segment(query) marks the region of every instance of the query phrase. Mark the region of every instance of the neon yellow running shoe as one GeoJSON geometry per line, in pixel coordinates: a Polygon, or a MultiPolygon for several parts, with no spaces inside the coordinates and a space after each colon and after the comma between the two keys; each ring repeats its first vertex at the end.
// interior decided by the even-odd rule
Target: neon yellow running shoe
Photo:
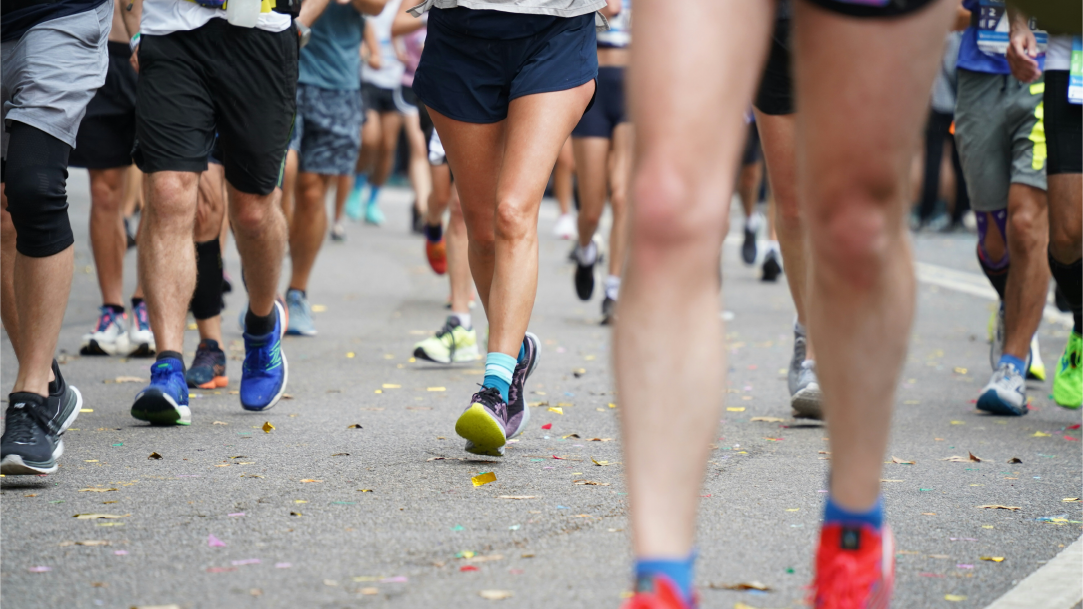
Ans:
{"type": "Polygon", "coordinates": [[[1083,403],[1083,360],[1083,336],[1079,333],[1073,331],[1070,335],[1064,352],[1059,361],[1053,383],[1053,396],[1056,403],[1060,406],[1072,409],[1079,409],[1083,403]]]}
{"type": "Polygon", "coordinates": [[[1042,381],[1046,380],[1046,368],[1040,354],[1040,348],[1038,343],[1037,332],[1032,337],[1030,348],[1030,354],[1027,372],[1027,378],[1042,381]]]}
{"type": "Polygon", "coordinates": [[[416,358],[439,363],[446,363],[471,362],[479,359],[476,330],[472,329],[467,330],[461,324],[458,318],[454,315],[448,317],[444,327],[433,336],[421,341],[415,345],[414,354],[416,358]]]}

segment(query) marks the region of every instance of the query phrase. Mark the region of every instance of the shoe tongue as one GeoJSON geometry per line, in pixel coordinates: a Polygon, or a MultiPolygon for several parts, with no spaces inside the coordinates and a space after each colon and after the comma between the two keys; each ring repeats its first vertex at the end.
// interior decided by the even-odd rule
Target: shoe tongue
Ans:
{"type": "Polygon", "coordinates": [[[458,316],[452,315],[446,319],[446,325],[450,330],[461,325],[461,321],[458,316]]]}
{"type": "Polygon", "coordinates": [[[203,339],[200,343],[199,348],[206,350],[215,351],[220,349],[219,344],[216,340],[212,339],[203,339]]]}

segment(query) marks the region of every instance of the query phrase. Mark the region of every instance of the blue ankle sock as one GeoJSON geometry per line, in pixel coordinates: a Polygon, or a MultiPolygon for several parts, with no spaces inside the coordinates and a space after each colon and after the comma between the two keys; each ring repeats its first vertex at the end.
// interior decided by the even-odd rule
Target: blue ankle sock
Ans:
{"type": "Polygon", "coordinates": [[[497,352],[489,352],[486,358],[485,377],[483,383],[483,387],[492,387],[498,389],[506,403],[509,398],[509,391],[516,360],[510,356],[497,352]]]}
{"type": "Polygon", "coordinates": [[[363,172],[355,173],[355,182],[353,188],[358,194],[366,186],[367,182],[367,174],[363,172]]]}
{"type": "Polygon", "coordinates": [[[374,184],[370,186],[369,197],[367,205],[371,206],[377,204],[378,197],[381,187],[374,184]]]}
{"type": "Polygon", "coordinates": [[[521,363],[526,359],[525,338],[524,343],[521,345],[520,350],[517,356],[516,361],[517,363],[521,363]]]}
{"type": "Polygon", "coordinates": [[[824,524],[867,524],[878,530],[882,527],[883,519],[883,496],[879,497],[874,505],[865,512],[853,512],[836,504],[829,495],[824,512],[824,524]]]}
{"type": "Polygon", "coordinates": [[[678,588],[687,603],[691,603],[693,588],[693,571],[695,559],[695,552],[692,552],[686,559],[649,559],[637,558],[635,565],[635,580],[649,579],[657,575],[664,576],[671,580],[678,588]]]}
{"type": "Polygon", "coordinates": [[[1009,354],[1002,354],[1002,355],[998,363],[998,367],[1006,363],[1012,365],[1020,375],[1026,374],[1026,364],[1024,360],[1009,354]]]}

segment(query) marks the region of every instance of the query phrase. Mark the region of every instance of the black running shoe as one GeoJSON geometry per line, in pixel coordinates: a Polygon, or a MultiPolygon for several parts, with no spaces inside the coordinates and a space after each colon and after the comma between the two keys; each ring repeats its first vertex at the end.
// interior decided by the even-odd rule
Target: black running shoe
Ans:
{"type": "Polygon", "coordinates": [[[746,222],[744,228],[744,237],[741,250],[742,259],[746,265],[754,265],[757,253],[756,229],[750,228],[750,223],[746,222]]]}
{"type": "Polygon", "coordinates": [[[415,205],[411,207],[411,233],[423,235],[425,234],[424,225],[425,227],[424,216],[419,211],[415,205]]]}
{"type": "Polygon", "coordinates": [[[135,237],[130,227],[129,218],[123,218],[124,229],[126,238],[126,249],[131,249],[137,245],[135,237]]]}
{"type": "Polygon", "coordinates": [[[778,277],[782,272],[782,268],[778,261],[776,252],[772,249],[766,253],[762,268],[762,272],[761,281],[766,282],[776,282],[778,277]]]}
{"type": "Polygon", "coordinates": [[[470,406],[462,413],[456,423],[455,430],[457,434],[467,440],[465,451],[474,454],[493,456],[503,456],[507,438],[508,406],[504,401],[498,389],[490,387],[484,387],[472,396],[470,406]]]}
{"type": "Polygon", "coordinates": [[[226,356],[216,340],[210,339],[204,339],[199,343],[192,365],[187,370],[185,374],[186,381],[189,388],[211,389],[222,388],[228,386],[228,378],[226,374],[226,356]]]}
{"type": "Polygon", "coordinates": [[[606,296],[602,303],[602,318],[601,325],[611,325],[615,320],[617,301],[606,296]]]}
{"type": "Polygon", "coordinates": [[[521,433],[530,419],[529,410],[526,406],[524,397],[525,393],[525,382],[537,367],[539,359],[540,341],[536,335],[530,332],[526,332],[523,343],[525,351],[525,356],[522,362],[518,362],[513,372],[512,381],[509,388],[509,395],[507,415],[507,438],[512,438],[521,433]]]}
{"type": "Polygon", "coordinates": [[[588,265],[584,265],[577,261],[576,263],[575,280],[575,287],[579,300],[588,301],[592,296],[595,283],[593,270],[594,264],[588,265]]]}
{"type": "Polygon", "coordinates": [[[11,393],[9,397],[4,433],[0,441],[0,473],[7,475],[34,475],[55,473],[58,468],[56,461],[64,452],[62,434],[75,420],[82,405],[82,397],[78,390],[65,382],[55,361],[52,367],[57,380],[49,384],[50,395],[46,397],[31,393],[11,393]]]}

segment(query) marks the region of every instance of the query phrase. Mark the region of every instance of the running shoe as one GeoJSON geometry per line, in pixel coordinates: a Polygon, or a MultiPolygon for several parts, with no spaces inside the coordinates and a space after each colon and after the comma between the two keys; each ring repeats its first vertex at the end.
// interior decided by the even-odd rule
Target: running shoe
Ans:
{"type": "Polygon", "coordinates": [[[1079,409],[1083,403],[1083,366],[1081,362],[1083,358],[1083,338],[1080,333],[1072,331],[1063,353],[1059,360],[1053,382],[1053,399],[1060,406],[1072,409],[1079,409]]]}
{"type": "Polygon", "coordinates": [[[610,298],[606,296],[602,303],[601,309],[602,313],[602,318],[601,325],[610,325],[616,320],[616,308],[617,300],[610,298]]]}
{"type": "Polygon", "coordinates": [[[85,355],[126,355],[130,353],[128,332],[126,328],[127,318],[126,313],[117,313],[107,306],[101,306],[99,318],[94,330],[83,335],[81,343],[80,354],[85,355]]]}
{"type": "Polygon", "coordinates": [[[818,420],[823,420],[822,403],[822,393],[819,386],[814,361],[807,361],[807,335],[798,332],[795,328],[794,337],[794,350],[788,372],[788,386],[791,396],[792,415],[796,418],[806,418],[818,420]]]}
{"type": "Polygon", "coordinates": [[[365,223],[377,226],[382,225],[386,219],[384,214],[375,201],[370,201],[365,208],[364,219],[365,223]]]}
{"type": "Polygon", "coordinates": [[[434,242],[426,239],[425,244],[425,253],[431,268],[438,275],[444,275],[447,271],[447,261],[446,240],[442,239],[434,242]]]}
{"type": "MultiPolygon", "coordinates": [[[[249,304],[246,304],[239,313],[238,318],[238,325],[240,332],[244,333],[246,329],[245,324],[246,315],[249,308],[249,304]]],[[[284,324],[287,328],[289,325],[289,309],[285,300],[281,295],[277,295],[275,300],[282,308],[286,314],[284,324]]]]}
{"type": "Polygon", "coordinates": [[[347,216],[351,219],[355,221],[361,220],[363,212],[363,205],[361,199],[362,189],[356,188],[352,188],[345,203],[344,209],[347,216]]]}
{"type": "Polygon", "coordinates": [[[274,329],[270,333],[260,336],[254,336],[245,332],[244,337],[246,356],[242,366],[242,374],[239,393],[242,406],[245,410],[260,411],[269,409],[275,405],[284,392],[288,378],[287,360],[281,349],[281,341],[284,334],[285,310],[277,299],[274,308],[276,317],[274,329]]]}
{"type": "Polygon", "coordinates": [[[755,211],[745,219],[743,234],[743,241],[741,249],[742,259],[746,265],[754,265],[758,253],[757,248],[757,233],[763,216],[760,211],[755,211]]]}
{"type": "Polygon", "coordinates": [[[64,452],[62,436],[78,416],[82,403],[82,397],[79,391],[65,382],[55,359],[51,365],[56,379],[49,384],[49,395],[45,397],[30,393],[10,393],[5,420],[5,429],[0,441],[0,473],[7,475],[37,475],[55,473],[58,468],[56,461],[64,452]]]}
{"type": "Polygon", "coordinates": [[[443,327],[433,336],[416,343],[413,353],[414,357],[428,361],[445,364],[476,361],[479,357],[476,330],[463,328],[457,316],[452,315],[447,318],[443,327]]]}
{"type": "Polygon", "coordinates": [[[595,283],[594,272],[594,264],[584,265],[576,258],[576,270],[574,276],[574,281],[577,295],[581,301],[587,301],[591,299],[595,283]]]}
{"type": "Polygon", "coordinates": [[[998,307],[994,312],[989,323],[990,351],[990,361],[993,371],[998,369],[1003,352],[1004,344],[1006,334],[1005,319],[1005,306],[1003,301],[1000,301],[998,307]]]}
{"type": "Polygon", "coordinates": [[[311,306],[304,294],[301,290],[289,289],[286,294],[286,300],[289,313],[286,333],[293,335],[315,336],[317,334],[312,317],[311,306]]]}
{"type": "Polygon", "coordinates": [[[129,331],[129,343],[130,355],[134,357],[148,357],[154,354],[156,350],[155,338],[150,326],[146,302],[141,300],[132,310],[132,321],[129,331]]]}
{"type": "Polygon", "coordinates": [[[124,218],[123,220],[125,236],[126,236],[126,249],[131,249],[137,245],[135,234],[131,229],[129,218],[124,218]]]}
{"type": "Polygon", "coordinates": [[[577,227],[577,222],[575,216],[570,213],[559,215],[554,228],[554,236],[560,239],[568,240],[576,238],[578,234],[577,227]]]}
{"type": "Polygon", "coordinates": [[[766,282],[776,282],[778,277],[782,274],[782,267],[778,260],[778,256],[774,249],[769,249],[765,256],[762,266],[762,270],[761,281],[766,282]]]}
{"type": "Polygon", "coordinates": [[[167,358],[155,362],[151,367],[151,383],[137,394],[130,413],[134,418],[158,425],[191,425],[191,415],[187,382],[185,378],[183,363],[179,359],[167,358]]]}
{"type": "Polygon", "coordinates": [[[835,524],[828,524],[823,526],[816,558],[814,579],[808,602],[815,609],[889,609],[894,585],[894,540],[890,528],[886,525],[879,531],[869,525],[855,526],[835,524]]]}
{"type": "Polygon", "coordinates": [[[525,383],[537,367],[540,357],[540,341],[536,335],[528,331],[525,335],[523,342],[525,353],[524,359],[516,364],[509,389],[509,398],[507,412],[507,423],[506,428],[508,432],[507,438],[513,438],[521,433],[525,428],[530,418],[530,413],[525,401],[525,383]]]}
{"type": "Polygon", "coordinates": [[[1026,415],[1028,411],[1024,376],[1011,365],[1005,362],[994,372],[990,381],[982,391],[977,403],[977,409],[995,414],[1015,416],[1021,416],[1026,415]]]}
{"type": "Polygon", "coordinates": [[[696,609],[699,599],[694,597],[692,603],[686,603],[676,584],[667,577],[658,575],[651,579],[642,579],[636,582],[636,590],[634,596],[623,605],[622,609],[696,609]]]}
{"type": "Polygon", "coordinates": [[[1032,337],[1029,353],[1026,378],[1029,380],[1035,380],[1044,381],[1046,378],[1046,369],[1040,354],[1040,349],[1038,341],[1037,332],[1032,337]]]}
{"type": "Polygon", "coordinates": [[[503,456],[507,438],[506,431],[508,424],[508,405],[504,401],[498,389],[491,387],[484,387],[472,396],[470,406],[462,413],[456,423],[455,430],[457,434],[467,440],[465,451],[473,454],[493,456],[503,456]]]}
{"type": "Polygon", "coordinates": [[[424,226],[425,228],[424,215],[418,210],[415,200],[415,204],[411,206],[411,232],[415,234],[424,235],[425,231],[424,226]]]}
{"type": "Polygon", "coordinates": [[[199,344],[192,364],[185,374],[187,384],[189,388],[209,389],[222,388],[228,386],[228,378],[226,374],[226,355],[220,347],[218,342],[212,339],[204,339],[199,344]]]}
{"type": "Polygon", "coordinates": [[[331,240],[336,241],[344,241],[346,238],[346,234],[345,230],[343,226],[340,222],[335,222],[332,227],[330,232],[330,236],[331,240]]]}

